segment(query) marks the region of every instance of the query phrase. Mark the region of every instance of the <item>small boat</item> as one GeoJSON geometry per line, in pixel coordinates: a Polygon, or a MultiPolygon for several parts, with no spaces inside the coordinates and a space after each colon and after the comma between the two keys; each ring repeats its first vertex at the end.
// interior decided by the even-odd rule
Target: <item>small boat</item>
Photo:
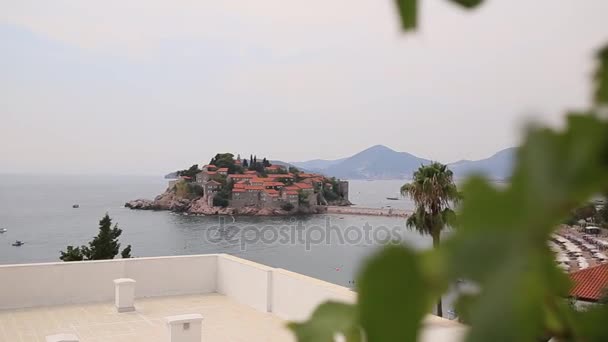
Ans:
{"type": "Polygon", "coordinates": [[[74,208],[79,208],[79,204],[75,204],[71,207],[74,208]]]}
{"type": "Polygon", "coordinates": [[[386,197],[387,200],[398,200],[398,197],[386,197]]]}
{"type": "Polygon", "coordinates": [[[0,233],[4,233],[8,231],[6,228],[1,228],[0,231],[0,233]]]}
{"type": "Polygon", "coordinates": [[[21,246],[25,243],[24,242],[17,240],[16,242],[11,245],[13,246],[18,246],[16,247],[21,246]]]}

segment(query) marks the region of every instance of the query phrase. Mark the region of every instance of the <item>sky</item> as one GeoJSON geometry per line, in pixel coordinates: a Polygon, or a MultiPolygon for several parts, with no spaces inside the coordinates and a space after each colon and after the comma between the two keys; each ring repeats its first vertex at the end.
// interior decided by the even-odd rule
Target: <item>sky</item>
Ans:
{"type": "Polygon", "coordinates": [[[217,151],[257,155],[285,161],[343,158],[377,144],[442,162],[485,158],[499,150],[520,144],[525,126],[532,122],[559,127],[567,110],[589,107],[591,100],[590,80],[595,50],[608,41],[608,0],[494,0],[470,13],[442,0],[422,0],[418,31],[404,35],[400,28],[393,1],[386,0],[236,0],[216,1],[194,0],[0,1],[0,173],[30,172],[61,173],[161,174],[209,160],[217,151]]]}

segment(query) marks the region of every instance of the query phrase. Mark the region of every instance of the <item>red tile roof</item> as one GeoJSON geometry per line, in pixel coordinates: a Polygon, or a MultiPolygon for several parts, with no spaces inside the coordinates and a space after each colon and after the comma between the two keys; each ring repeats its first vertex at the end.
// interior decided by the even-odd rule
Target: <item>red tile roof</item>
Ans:
{"type": "Polygon", "coordinates": [[[259,190],[261,191],[266,189],[262,186],[245,185],[244,188],[244,189],[249,190],[259,190]]]}
{"type": "Polygon", "coordinates": [[[296,191],[296,192],[300,190],[300,188],[294,185],[290,185],[292,186],[287,186],[283,189],[290,191],[296,191]]]}
{"type": "Polygon", "coordinates": [[[257,171],[249,170],[247,171],[245,171],[244,174],[253,175],[257,175],[257,171]]]}
{"type": "Polygon", "coordinates": [[[313,186],[309,184],[303,183],[295,183],[294,186],[298,187],[300,189],[313,189],[313,186]]]}
{"type": "Polygon", "coordinates": [[[246,190],[242,188],[234,188],[233,187],[232,192],[235,193],[245,192],[246,190]]]}
{"type": "Polygon", "coordinates": [[[251,179],[255,177],[255,175],[247,174],[231,174],[227,177],[235,179],[251,179]]]}
{"type": "Polygon", "coordinates": [[[311,178],[316,176],[315,174],[305,173],[300,173],[299,176],[301,178],[311,178]]]}
{"type": "Polygon", "coordinates": [[[240,183],[235,183],[234,186],[235,189],[244,189],[245,185],[246,184],[242,183],[238,182],[240,183]]]}
{"type": "Polygon", "coordinates": [[[266,194],[267,194],[274,197],[278,196],[279,194],[277,190],[269,189],[267,189],[265,190],[266,194]]]}
{"type": "Polygon", "coordinates": [[[293,191],[289,190],[291,191],[286,191],[286,194],[289,195],[298,195],[298,192],[297,191],[293,191]]]}
{"type": "Polygon", "coordinates": [[[284,178],[286,179],[293,178],[293,175],[289,174],[270,174],[269,173],[268,178],[284,178]]]}
{"type": "Polygon", "coordinates": [[[264,184],[264,186],[275,186],[280,187],[278,186],[282,186],[286,185],[280,182],[268,181],[267,180],[264,184]]]}
{"type": "Polygon", "coordinates": [[[604,289],[608,287],[608,264],[604,264],[578,271],[569,275],[574,285],[570,292],[570,296],[583,300],[592,301],[598,301],[602,296],[604,289]]]}
{"type": "Polygon", "coordinates": [[[228,172],[228,168],[220,168],[216,170],[219,172],[228,172]]]}
{"type": "Polygon", "coordinates": [[[222,184],[214,180],[211,180],[206,183],[206,184],[216,185],[220,185],[222,184]]]}

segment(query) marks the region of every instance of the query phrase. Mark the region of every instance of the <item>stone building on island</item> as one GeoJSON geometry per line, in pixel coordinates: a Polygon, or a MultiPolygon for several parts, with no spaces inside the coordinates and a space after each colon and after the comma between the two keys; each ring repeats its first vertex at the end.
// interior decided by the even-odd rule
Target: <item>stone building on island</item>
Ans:
{"type": "Polygon", "coordinates": [[[263,167],[263,171],[243,169],[243,164],[239,158],[234,166],[226,167],[218,167],[212,164],[204,165],[195,178],[195,182],[202,188],[203,196],[209,205],[213,206],[215,196],[221,191],[223,196],[229,192],[228,206],[235,208],[254,207],[261,208],[293,210],[303,204],[308,205],[327,204],[322,195],[327,190],[339,193],[342,198],[347,199],[348,189],[348,183],[327,178],[320,174],[296,172],[289,172],[284,165],[271,165],[263,167]]]}

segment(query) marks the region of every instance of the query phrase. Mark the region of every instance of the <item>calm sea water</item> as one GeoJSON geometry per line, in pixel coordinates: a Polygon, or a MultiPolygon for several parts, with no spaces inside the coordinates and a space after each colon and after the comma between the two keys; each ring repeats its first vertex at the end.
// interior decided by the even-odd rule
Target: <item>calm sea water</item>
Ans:
{"type": "MultiPolygon", "coordinates": [[[[165,190],[167,181],[162,178],[126,176],[117,177],[101,176],[43,176],[5,175],[0,178],[0,228],[7,228],[8,232],[0,235],[0,264],[59,261],[59,251],[70,245],[86,244],[97,233],[99,220],[107,212],[123,231],[120,241],[123,245],[132,244],[134,257],[212,253],[227,253],[272,266],[284,268],[339,284],[349,286],[364,258],[378,248],[381,242],[357,240],[357,232],[367,223],[380,239],[387,228],[400,230],[405,243],[421,248],[429,248],[430,240],[404,228],[404,219],[396,218],[338,215],[319,215],[297,218],[306,228],[315,227],[310,236],[318,241],[328,219],[333,228],[330,243],[320,242],[307,248],[293,232],[294,218],[277,217],[267,218],[241,217],[227,218],[223,236],[218,234],[219,219],[215,217],[198,217],[178,215],[167,212],[135,211],[122,207],[126,201],[138,198],[152,198],[165,190]],[[349,231],[351,243],[340,243],[337,237],[349,231]],[[297,237],[288,243],[278,240],[280,235],[297,237]],[[247,245],[237,239],[240,235],[231,236],[235,231],[248,239],[247,245]],[[26,244],[18,248],[10,245],[16,240],[22,240],[26,244]],[[76,203],[80,205],[79,210],[71,207],[76,203]]],[[[385,198],[396,196],[403,181],[353,181],[350,185],[351,200],[358,206],[411,208],[411,202],[405,200],[389,201],[385,198]]]]}

